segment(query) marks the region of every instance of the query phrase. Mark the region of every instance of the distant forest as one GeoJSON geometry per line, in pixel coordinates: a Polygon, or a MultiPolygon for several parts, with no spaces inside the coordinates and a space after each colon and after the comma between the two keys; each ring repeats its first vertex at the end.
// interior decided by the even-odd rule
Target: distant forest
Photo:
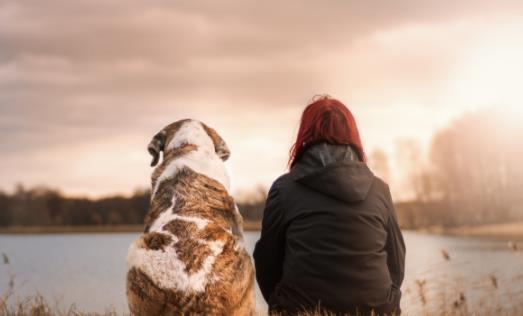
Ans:
{"type": "MultiPolygon", "coordinates": [[[[138,190],[129,197],[123,196],[113,196],[95,199],[72,197],[66,197],[58,191],[43,187],[27,189],[19,185],[13,194],[0,193],[0,226],[60,226],[64,225],[71,226],[98,225],[141,225],[149,206],[150,196],[150,190],[138,190]]],[[[252,221],[259,221],[263,213],[264,199],[259,194],[255,197],[249,197],[247,201],[237,203],[240,210],[245,220],[252,221]]]]}
{"type": "MultiPolygon", "coordinates": [[[[523,125],[509,116],[491,110],[466,115],[435,134],[428,152],[424,153],[416,142],[405,141],[400,143],[397,160],[401,162],[400,167],[406,184],[414,194],[412,201],[395,204],[400,224],[404,228],[410,229],[434,226],[449,227],[463,225],[472,225],[523,220],[523,125]]],[[[11,193],[0,192],[0,226],[115,225],[141,225],[148,208],[150,195],[149,190],[138,190],[131,197],[117,196],[94,199],[63,196],[59,191],[43,187],[27,188],[19,186],[11,193]]],[[[249,197],[236,201],[245,221],[260,221],[262,216],[266,191],[258,190],[249,197]]],[[[369,155],[369,164],[376,174],[387,180],[391,169],[389,157],[383,152],[375,151],[369,155]]]]}

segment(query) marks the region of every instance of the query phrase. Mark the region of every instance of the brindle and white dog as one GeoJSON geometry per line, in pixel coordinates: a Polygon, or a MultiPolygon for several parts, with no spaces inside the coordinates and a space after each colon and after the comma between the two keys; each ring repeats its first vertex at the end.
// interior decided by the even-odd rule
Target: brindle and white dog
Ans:
{"type": "Polygon", "coordinates": [[[163,160],[155,169],[152,175],[152,193],[150,209],[145,219],[145,232],[130,246],[128,254],[127,295],[131,314],[139,315],[252,315],[254,311],[254,272],[251,260],[243,245],[242,219],[232,197],[228,193],[229,181],[224,162],[231,153],[222,138],[213,129],[198,121],[187,119],[170,124],[154,136],[148,147],[153,159],[151,166],[155,166],[159,160],[160,153],[163,152],[163,160]]]}

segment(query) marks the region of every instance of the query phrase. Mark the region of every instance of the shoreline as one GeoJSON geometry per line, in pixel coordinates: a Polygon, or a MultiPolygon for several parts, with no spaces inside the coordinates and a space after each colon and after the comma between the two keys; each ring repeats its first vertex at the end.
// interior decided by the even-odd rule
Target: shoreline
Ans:
{"type": "MultiPolygon", "coordinates": [[[[16,226],[0,227],[0,235],[12,234],[14,235],[37,234],[92,234],[105,233],[109,234],[128,233],[142,233],[144,226],[142,225],[114,225],[98,226],[81,225],[77,226],[16,226]]],[[[261,228],[261,222],[244,222],[243,227],[244,231],[259,231],[261,228]]]]}
{"type": "Polygon", "coordinates": [[[489,224],[474,226],[462,226],[447,228],[437,226],[413,230],[418,232],[437,235],[461,237],[482,238],[496,239],[510,241],[523,241],[523,222],[512,222],[508,223],[489,224]]]}
{"type": "MultiPolygon", "coordinates": [[[[484,238],[523,241],[523,222],[512,222],[510,223],[492,224],[476,226],[463,226],[448,228],[437,226],[408,230],[404,230],[421,233],[446,236],[484,238]]],[[[16,226],[0,227],[0,235],[13,234],[13,235],[36,234],[90,234],[105,233],[109,234],[128,233],[139,233],[143,232],[143,225],[125,225],[103,226],[90,226],[82,225],[80,226],[16,226]]],[[[261,222],[245,221],[243,227],[244,231],[261,231],[261,222]]]]}

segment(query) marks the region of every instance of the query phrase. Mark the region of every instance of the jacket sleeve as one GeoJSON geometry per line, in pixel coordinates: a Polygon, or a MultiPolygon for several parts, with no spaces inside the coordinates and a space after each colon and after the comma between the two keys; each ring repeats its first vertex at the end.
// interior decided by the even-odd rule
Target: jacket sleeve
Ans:
{"type": "Polygon", "coordinates": [[[268,302],[269,298],[273,292],[282,275],[285,239],[285,231],[283,221],[283,211],[280,207],[278,190],[273,183],[268,195],[263,215],[261,236],[256,244],[253,255],[255,264],[257,281],[264,298],[268,302]]]}
{"type": "Polygon", "coordinates": [[[395,287],[400,288],[404,278],[405,262],[405,258],[406,250],[403,237],[397,221],[396,213],[389,190],[388,195],[388,200],[389,218],[387,228],[387,240],[385,248],[387,255],[387,263],[392,281],[395,287]]]}

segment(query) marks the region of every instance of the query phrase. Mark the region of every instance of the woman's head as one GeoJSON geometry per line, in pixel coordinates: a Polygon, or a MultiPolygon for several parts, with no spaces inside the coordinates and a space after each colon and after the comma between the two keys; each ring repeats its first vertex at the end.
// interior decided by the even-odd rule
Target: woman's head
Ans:
{"type": "Polygon", "coordinates": [[[347,107],[339,101],[328,96],[322,96],[316,99],[304,109],[296,141],[291,148],[289,162],[290,168],[294,165],[308,147],[316,143],[325,142],[331,144],[350,145],[357,153],[360,161],[365,162],[366,158],[363,149],[355,119],[347,107]]]}

